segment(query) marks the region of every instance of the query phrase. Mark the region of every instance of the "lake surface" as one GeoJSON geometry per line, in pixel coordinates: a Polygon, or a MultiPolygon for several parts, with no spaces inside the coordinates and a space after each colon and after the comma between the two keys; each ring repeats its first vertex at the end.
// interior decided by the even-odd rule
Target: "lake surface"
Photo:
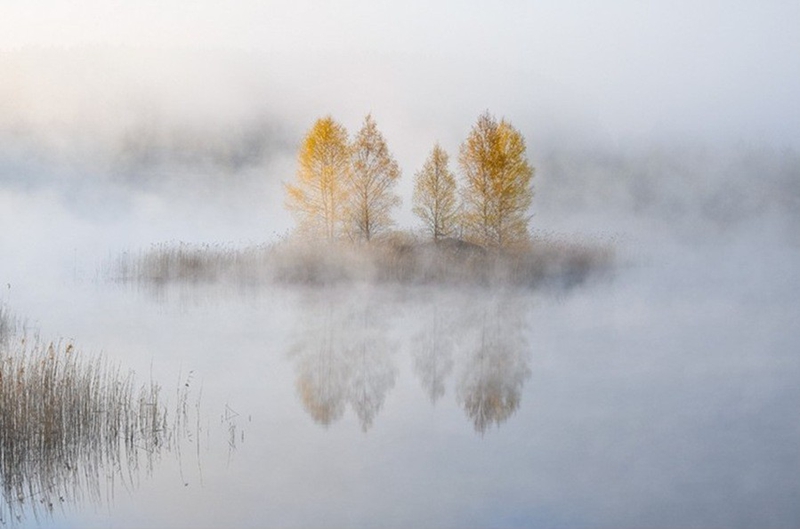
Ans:
{"type": "Polygon", "coordinates": [[[323,288],[270,286],[250,289],[218,285],[171,285],[158,289],[116,284],[103,277],[103,262],[129,247],[159,241],[163,226],[147,227],[146,215],[134,210],[123,224],[78,216],[49,196],[4,190],[0,219],[13,229],[1,235],[0,277],[3,303],[44,339],[67,339],[83,354],[102,355],[145,381],[155,380],[169,399],[186,390],[192,419],[178,449],[164,450],[153,464],[139,467],[130,486],[119,487],[101,500],[62,501],[51,515],[21,518],[21,525],[48,527],[533,527],[710,527],[796,527],[800,521],[800,247],[767,220],[713,237],[683,239],[659,224],[630,216],[592,229],[618,233],[619,266],[613,274],[570,289],[546,288],[538,290],[337,285],[323,288]]]}

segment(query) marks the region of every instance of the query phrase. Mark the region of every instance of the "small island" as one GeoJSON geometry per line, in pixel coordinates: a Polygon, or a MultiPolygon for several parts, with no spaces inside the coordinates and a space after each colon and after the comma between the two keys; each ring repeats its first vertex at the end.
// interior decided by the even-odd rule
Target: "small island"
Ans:
{"type": "Polygon", "coordinates": [[[420,224],[414,231],[397,230],[392,213],[402,203],[395,189],[402,173],[373,117],[369,113],[351,141],[346,128],[329,116],[318,119],[304,137],[299,147],[296,178],[285,185],[285,205],[296,220],[296,227],[278,243],[241,248],[218,245],[159,244],[143,252],[121,255],[111,266],[110,275],[117,281],[163,283],[171,281],[208,282],[226,280],[248,283],[329,284],[344,281],[356,281],[403,284],[510,285],[530,288],[544,285],[573,286],[612,269],[615,248],[608,242],[571,240],[550,234],[532,234],[530,227],[534,169],[528,161],[524,136],[508,121],[497,119],[487,111],[480,116],[459,149],[457,175],[450,167],[450,156],[438,143],[433,146],[423,166],[415,173],[412,210],[420,224]]]}

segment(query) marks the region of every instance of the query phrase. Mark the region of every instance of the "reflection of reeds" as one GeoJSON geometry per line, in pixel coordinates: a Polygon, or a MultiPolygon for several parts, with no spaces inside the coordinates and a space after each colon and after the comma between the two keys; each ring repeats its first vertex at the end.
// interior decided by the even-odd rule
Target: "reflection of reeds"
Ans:
{"type": "Polygon", "coordinates": [[[28,513],[38,517],[41,512],[50,512],[62,502],[99,502],[110,497],[117,483],[127,487],[134,481],[142,456],[149,465],[171,441],[171,432],[160,396],[160,387],[152,382],[136,389],[132,374],[123,374],[101,358],[83,358],[71,344],[42,342],[16,338],[15,345],[0,347],[0,477],[2,481],[3,508],[0,513],[3,522],[20,520],[28,513]]]}
{"type": "Polygon", "coordinates": [[[126,283],[163,284],[170,282],[208,283],[224,281],[248,285],[272,283],[307,284],[317,285],[353,281],[408,284],[467,284],[535,286],[554,283],[564,286],[573,286],[596,274],[608,271],[614,262],[614,250],[610,244],[569,241],[553,237],[539,237],[527,248],[514,251],[489,251],[476,245],[453,239],[445,240],[438,243],[421,243],[407,237],[394,237],[368,244],[287,242],[270,246],[264,245],[238,249],[222,245],[162,244],[137,254],[122,254],[110,267],[107,273],[112,279],[126,283]]]}

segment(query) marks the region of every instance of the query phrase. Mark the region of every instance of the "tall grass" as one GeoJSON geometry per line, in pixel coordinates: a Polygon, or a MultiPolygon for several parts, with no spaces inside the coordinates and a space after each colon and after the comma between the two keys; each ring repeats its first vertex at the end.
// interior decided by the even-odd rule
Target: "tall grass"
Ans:
{"type": "Polygon", "coordinates": [[[106,265],[106,274],[114,280],[122,282],[142,281],[157,284],[175,281],[194,282],[213,282],[232,277],[242,282],[264,281],[272,249],[267,246],[253,246],[238,250],[225,245],[193,245],[181,242],[173,244],[168,243],[153,245],[149,250],[132,253],[124,253],[106,265]]]}
{"type": "Polygon", "coordinates": [[[361,281],[379,283],[412,284],[456,284],[510,285],[528,287],[547,285],[573,286],[612,269],[615,255],[612,244],[593,241],[576,242],[550,236],[538,236],[528,248],[512,251],[490,251],[476,245],[453,239],[445,240],[438,243],[420,242],[409,236],[396,236],[366,244],[289,241],[277,244],[238,248],[222,245],[161,244],[137,253],[126,253],[107,264],[106,275],[113,280],[123,283],[162,285],[171,283],[200,284],[227,282],[245,286],[269,284],[304,284],[317,285],[361,281]]]}
{"type": "Polygon", "coordinates": [[[16,329],[17,323],[14,318],[4,304],[0,303],[0,348],[5,346],[16,329]]]}
{"type": "MultiPolygon", "coordinates": [[[[3,501],[0,505],[0,522],[20,522],[30,515],[36,518],[65,504],[98,503],[112,499],[116,487],[129,487],[136,483],[141,464],[146,462],[148,469],[164,450],[170,450],[183,420],[179,414],[169,421],[159,385],[152,382],[137,385],[132,373],[124,373],[101,357],[88,357],[79,353],[71,343],[42,341],[12,334],[0,344],[0,474],[3,501]]],[[[11,318],[6,310],[0,314],[0,325],[7,325],[11,318]]]]}

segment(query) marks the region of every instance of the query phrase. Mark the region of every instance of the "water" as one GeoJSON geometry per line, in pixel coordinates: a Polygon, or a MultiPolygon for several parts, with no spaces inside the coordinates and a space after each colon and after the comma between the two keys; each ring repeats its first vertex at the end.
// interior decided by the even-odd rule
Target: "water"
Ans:
{"type": "Polygon", "coordinates": [[[88,358],[77,352],[72,344],[55,343],[45,344],[24,334],[3,333],[0,354],[0,441],[2,496],[0,507],[0,522],[15,524],[49,515],[64,504],[100,504],[110,501],[116,488],[128,488],[138,482],[138,472],[142,467],[150,470],[163,451],[178,450],[188,416],[187,390],[178,391],[174,418],[169,421],[161,397],[161,388],[152,381],[135,389],[132,373],[125,375],[99,358],[88,358]]]}
{"type": "MultiPolygon", "coordinates": [[[[99,355],[162,387],[171,407],[185,389],[193,417],[178,450],[164,451],[150,468],[140,468],[133,483],[101,501],[62,501],[51,515],[22,518],[21,525],[48,527],[325,527],[703,526],[790,527],[800,522],[800,355],[800,277],[800,249],[767,218],[718,237],[684,238],[654,221],[632,217],[602,218],[599,231],[621,233],[615,274],[567,289],[473,288],[339,284],[325,287],[273,286],[241,289],[218,285],[169,285],[156,290],[106,281],[103,264],[126,249],[162,240],[164,221],[133,209],[111,224],[76,214],[57,199],[28,191],[4,190],[2,250],[3,303],[45,340],[65,338],[85,355],[99,355]]],[[[216,227],[218,235],[255,239],[261,229],[245,221],[216,227]]]]}

